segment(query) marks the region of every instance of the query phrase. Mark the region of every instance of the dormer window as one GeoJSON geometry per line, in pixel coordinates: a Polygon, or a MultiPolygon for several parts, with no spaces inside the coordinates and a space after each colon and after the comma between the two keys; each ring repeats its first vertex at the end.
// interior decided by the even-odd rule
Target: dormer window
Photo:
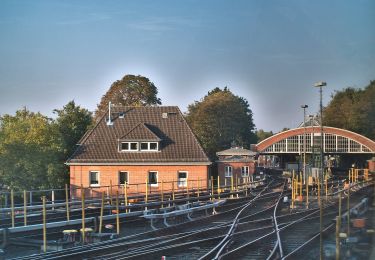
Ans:
{"type": "Polygon", "coordinates": [[[158,149],[158,143],[156,142],[141,142],[141,151],[157,151],[158,149]]]}
{"type": "Polygon", "coordinates": [[[121,151],[138,151],[138,142],[122,142],[121,145],[121,151]]]}
{"type": "Polygon", "coordinates": [[[120,147],[120,151],[131,152],[135,152],[140,151],[142,152],[147,151],[158,151],[158,142],[121,142],[120,147]]]}

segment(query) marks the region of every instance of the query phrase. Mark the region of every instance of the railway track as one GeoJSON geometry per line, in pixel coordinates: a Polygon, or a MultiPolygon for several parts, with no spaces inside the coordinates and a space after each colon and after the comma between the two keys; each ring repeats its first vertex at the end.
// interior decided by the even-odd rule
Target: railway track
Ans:
{"type": "MultiPolygon", "coordinates": [[[[225,253],[215,257],[218,259],[288,259],[295,258],[301,254],[303,249],[308,246],[311,247],[319,248],[319,231],[320,227],[319,218],[319,209],[304,210],[293,214],[278,215],[275,207],[275,214],[274,218],[275,228],[271,231],[253,240],[249,240],[247,243],[240,245],[234,242],[226,247],[225,253]]],[[[323,219],[323,231],[326,232],[334,227],[335,223],[332,221],[338,213],[338,206],[336,202],[325,203],[323,219]]],[[[360,190],[351,200],[353,205],[359,202],[367,194],[362,194],[360,190]]],[[[347,200],[343,200],[344,206],[347,200]]],[[[237,241],[234,236],[234,241],[237,241]]]]}
{"type": "MultiPolygon", "coordinates": [[[[160,259],[163,255],[170,259],[287,259],[300,254],[302,248],[316,243],[316,238],[319,233],[319,209],[314,209],[294,211],[287,210],[281,199],[286,193],[285,184],[279,180],[275,180],[261,190],[254,191],[249,197],[229,200],[222,206],[216,209],[217,214],[205,217],[199,216],[193,221],[169,227],[128,236],[113,240],[89,245],[81,246],[61,251],[19,258],[17,259],[66,259],[70,258],[79,259],[160,259]],[[279,188],[278,192],[273,190],[279,188]]],[[[334,201],[325,203],[324,214],[324,230],[330,230],[333,226],[332,220],[337,214],[337,203],[334,201]]],[[[359,191],[350,199],[353,204],[359,201],[365,194],[359,191]]]]}
{"type": "MultiPolygon", "coordinates": [[[[251,201],[252,207],[248,207],[247,214],[243,217],[243,221],[258,215],[258,219],[262,219],[261,215],[268,214],[269,209],[277,200],[279,196],[279,192],[275,192],[269,191],[283,184],[279,181],[274,181],[261,190],[246,198],[228,200],[228,202],[216,210],[217,214],[206,217],[201,217],[190,222],[178,225],[121,238],[120,239],[93,244],[62,251],[26,257],[19,259],[60,259],[70,257],[77,259],[87,259],[91,258],[100,259],[123,259],[125,254],[127,258],[144,258],[151,254],[154,256],[159,254],[163,255],[165,252],[174,251],[179,248],[187,249],[187,244],[193,246],[205,242],[207,245],[207,249],[211,249],[227,232],[231,227],[234,218],[241,209],[251,201]]],[[[255,231],[260,228],[258,227],[252,231],[255,234],[261,231],[255,231]]],[[[249,226],[256,226],[256,224],[249,222],[249,226]]],[[[273,224],[268,220],[270,228],[273,224]]],[[[192,254],[187,250],[187,254],[192,254]]]]}

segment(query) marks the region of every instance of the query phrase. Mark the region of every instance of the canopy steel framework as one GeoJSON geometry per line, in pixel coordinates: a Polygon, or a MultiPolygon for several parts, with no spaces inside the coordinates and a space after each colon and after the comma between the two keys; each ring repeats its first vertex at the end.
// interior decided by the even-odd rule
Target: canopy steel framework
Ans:
{"type": "MultiPolygon", "coordinates": [[[[303,145],[305,136],[306,146],[306,153],[316,153],[320,147],[320,127],[316,126],[306,127],[306,135],[304,135],[304,128],[302,127],[293,129],[276,134],[264,140],[256,145],[257,151],[261,154],[302,154],[304,151],[303,145]]],[[[361,135],[347,130],[331,127],[323,127],[323,151],[327,154],[375,154],[375,142],[361,135]]]]}

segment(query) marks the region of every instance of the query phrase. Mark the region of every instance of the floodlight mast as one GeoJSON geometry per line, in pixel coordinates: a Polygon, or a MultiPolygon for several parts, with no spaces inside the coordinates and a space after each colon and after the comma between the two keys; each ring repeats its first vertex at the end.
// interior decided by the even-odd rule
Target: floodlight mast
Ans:
{"type": "Polygon", "coordinates": [[[323,108],[322,101],[322,87],[327,85],[326,82],[321,81],[314,84],[314,87],[318,87],[319,88],[320,96],[320,185],[321,185],[319,197],[320,217],[320,259],[323,260],[324,256],[323,255],[323,215],[322,194],[323,189],[324,185],[323,181],[324,167],[324,161],[323,140],[324,142],[323,135],[323,119],[322,112],[323,108]]]}

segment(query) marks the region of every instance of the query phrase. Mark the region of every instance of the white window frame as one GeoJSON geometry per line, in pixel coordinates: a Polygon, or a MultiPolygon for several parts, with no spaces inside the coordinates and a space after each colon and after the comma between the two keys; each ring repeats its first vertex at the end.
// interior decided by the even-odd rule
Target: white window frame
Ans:
{"type": "Polygon", "coordinates": [[[227,178],[229,178],[233,176],[233,167],[231,166],[225,166],[224,171],[224,176],[227,178]]]}
{"type": "Polygon", "coordinates": [[[188,177],[188,171],[178,171],[177,176],[177,181],[178,187],[187,187],[188,177]],[[180,179],[185,179],[186,180],[181,180],[180,182],[180,180],[179,174],[182,173],[186,173],[186,178],[182,178],[180,179]]]}
{"type": "Polygon", "coordinates": [[[248,177],[249,175],[249,166],[242,166],[241,169],[241,176],[244,177],[248,177]],[[244,169],[248,169],[246,170],[244,172],[244,169]]]}
{"type": "Polygon", "coordinates": [[[147,151],[153,152],[154,151],[158,151],[158,148],[159,146],[158,142],[140,142],[140,143],[139,147],[140,151],[144,152],[144,151],[148,152],[147,151]],[[156,145],[156,149],[151,149],[150,146],[151,148],[151,143],[155,143],[156,145]],[[147,149],[143,149],[141,148],[142,144],[147,144],[147,149]]]}
{"type": "Polygon", "coordinates": [[[120,183],[121,177],[120,179],[120,174],[122,173],[126,173],[126,179],[127,179],[126,183],[128,186],[129,182],[129,171],[121,170],[118,172],[118,181],[119,185],[124,186],[125,184],[120,183]]]}
{"type": "Polygon", "coordinates": [[[132,152],[136,152],[139,151],[140,147],[140,146],[139,142],[121,142],[120,145],[119,150],[120,148],[120,151],[132,152]],[[122,145],[123,143],[127,143],[128,145],[128,149],[122,149],[122,145]],[[131,149],[131,145],[133,144],[136,144],[137,145],[137,149],[131,149]]]}
{"type": "Polygon", "coordinates": [[[158,171],[155,171],[152,170],[148,171],[148,177],[147,175],[148,182],[151,187],[157,187],[158,185],[158,171]],[[151,172],[155,172],[156,174],[156,184],[151,184],[150,181],[150,174],[151,172]]]}
{"type": "Polygon", "coordinates": [[[100,187],[100,171],[94,170],[90,171],[89,172],[89,183],[90,185],[88,186],[93,187],[100,187]],[[91,173],[97,173],[97,177],[98,183],[96,184],[92,184],[91,181],[91,173]]]}

